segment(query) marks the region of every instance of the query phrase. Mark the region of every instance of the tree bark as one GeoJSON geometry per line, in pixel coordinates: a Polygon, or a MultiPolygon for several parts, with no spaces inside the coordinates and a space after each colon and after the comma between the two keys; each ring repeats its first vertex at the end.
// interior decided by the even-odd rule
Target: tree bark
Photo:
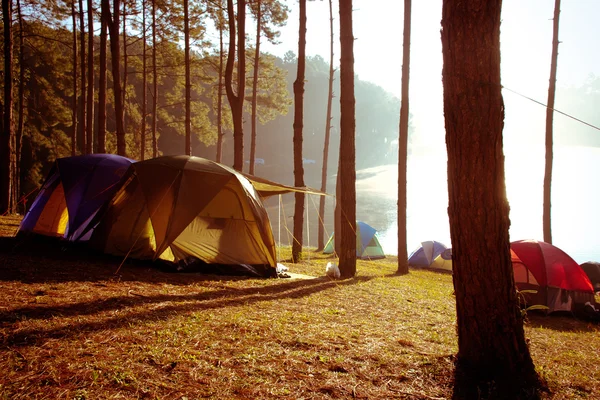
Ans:
{"type": "MultiPolygon", "coordinates": [[[[293,84],[294,94],[293,152],[294,156],[294,182],[295,186],[300,187],[304,186],[303,152],[303,111],[305,72],[306,53],[306,23],[307,19],[306,10],[306,0],[299,0],[300,9],[299,20],[299,33],[298,52],[297,75],[296,79],[293,84]]],[[[303,245],[304,193],[297,192],[295,195],[295,205],[292,252],[292,262],[297,263],[300,259],[303,245]]]]}
{"type": "Polygon", "coordinates": [[[123,116],[123,132],[126,133],[127,131],[126,125],[127,121],[127,93],[128,71],[128,64],[127,41],[126,23],[127,1],[123,0],[122,13],[122,29],[123,51],[123,55],[122,94],[123,116]]]}
{"type": "MultiPolygon", "coordinates": [[[[120,0],[113,0],[113,13],[109,25],[112,73],[113,79],[113,87],[115,106],[116,138],[117,138],[117,155],[126,156],[126,147],[124,125],[124,112],[121,82],[120,75],[120,39],[119,35],[120,7],[120,0]]],[[[103,4],[106,4],[107,10],[110,14],[108,0],[102,0],[103,4]]]]}
{"type": "MultiPolygon", "coordinates": [[[[334,53],[333,48],[334,44],[333,21],[332,0],[329,0],[330,30],[330,43],[329,80],[325,130],[323,157],[322,173],[321,180],[321,186],[320,190],[325,193],[327,189],[327,175],[331,126],[331,118],[333,94],[333,88],[334,74],[333,61],[334,53]]],[[[318,232],[317,251],[321,251],[324,249],[325,241],[324,229],[325,219],[325,196],[320,196],[319,203],[319,215],[318,232]]]]}
{"type": "Polygon", "coordinates": [[[184,16],[184,30],[185,52],[185,126],[185,155],[191,155],[191,90],[190,67],[190,44],[189,21],[189,4],[188,0],[183,0],[184,16]]]}
{"type": "Polygon", "coordinates": [[[3,122],[2,129],[0,132],[0,214],[5,214],[11,212],[12,178],[12,164],[11,159],[13,150],[12,146],[13,142],[13,80],[12,67],[13,45],[12,22],[12,0],[2,0],[2,11],[4,31],[4,89],[3,122]]]}
{"type": "Polygon", "coordinates": [[[87,81],[86,124],[86,145],[85,154],[93,154],[93,142],[94,144],[93,135],[94,125],[93,121],[94,111],[94,53],[93,10],[93,0],[87,0],[88,31],[87,74],[87,81]]]}
{"type": "Polygon", "coordinates": [[[237,7],[237,47],[238,65],[237,86],[238,90],[236,95],[233,90],[233,72],[235,60],[236,41],[236,17],[233,11],[233,0],[227,0],[230,41],[228,55],[225,72],[225,84],[227,96],[231,109],[234,128],[234,161],[233,168],[241,172],[243,168],[243,107],[245,88],[245,0],[238,0],[237,7]]]}
{"type": "Polygon", "coordinates": [[[98,100],[98,112],[97,151],[99,153],[106,153],[106,103],[107,81],[107,37],[108,17],[106,14],[106,7],[101,7],[101,24],[99,58],[99,77],[98,100]]]}
{"type": "Polygon", "coordinates": [[[408,135],[409,109],[409,84],[410,62],[411,19],[411,0],[404,0],[404,21],[403,44],[402,85],[400,116],[399,137],[398,178],[398,209],[397,213],[398,219],[397,223],[398,229],[398,265],[397,274],[402,275],[409,273],[408,264],[407,237],[407,157],[408,135]]]}
{"type": "Polygon", "coordinates": [[[551,62],[551,66],[546,114],[546,125],[545,148],[546,155],[545,164],[545,170],[543,196],[543,232],[544,242],[552,244],[551,213],[551,194],[553,163],[553,115],[555,99],[555,93],[557,69],[558,47],[559,42],[558,38],[559,28],[560,4],[560,0],[555,0],[554,16],[553,21],[553,36],[551,62]]]}
{"type": "Polygon", "coordinates": [[[86,150],[86,75],[86,67],[85,34],[85,22],[83,4],[83,0],[79,0],[79,7],[80,37],[80,69],[81,89],[79,105],[80,104],[79,114],[80,116],[79,120],[78,141],[80,154],[85,154],[86,150]]]}
{"type": "Polygon", "coordinates": [[[449,219],[453,253],[453,276],[457,313],[458,351],[456,362],[454,399],[486,398],[535,398],[539,382],[525,339],[522,319],[517,300],[509,247],[509,209],[506,196],[502,136],[504,110],[500,81],[500,28],[501,0],[473,0],[466,2],[444,0],[442,22],[444,108],[448,162],[449,219]]]}
{"type": "Polygon", "coordinates": [[[152,0],[152,41],[153,45],[152,54],[153,76],[153,100],[152,123],[152,150],[153,158],[156,158],[158,155],[157,136],[157,122],[158,86],[157,63],[157,52],[156,29],[156,0],[152,0]]]}
{"type": "Polygon", "coordinates": [[[147,102],[147,62],[146,24],[146,0],[142,0],[142,106],[141,126],[140,149],[140,159],[142,162],[145,158],[146,140],[146,124],[147,102]]]}
{"type": "Polygon", "coordinates": [[[222,102],[223,80],[223,56],[224,52],[223,33],[223,12],[222,3],[220,0],[219,5],[219,79],[218,86],[217,109],[217,124],[218,122],[217,130],[218,128],[217,147],[216,162],[221,163],[222,159],[223,131],[222,126],[222,102]]]}
{"type": "Polygon", "coordinates": [[[20,212],[17,208],[19,205],[19,197],[21,194],[21,181],[20,177],[21,173],[21,163],[22,141],[24,133],[24,125],[25,115],[24,111],[25,107],[25,98],[24,94],[25,84],[25,64],[24,55],[25,51],[23,17],[22,18],[21,4],[20,0],[17,0],[17,7],[19,26],[19,76],[18,99],[18,119],[17,128],[15,134],[15,154],[14,175],[13,188],[14,198],[13,203],[15,207],[15,211],[20,212]]]}
{"type": "Polygon", "coordinates": [[[340,233],[336,232],[336,236],[340,242],[339,267],[342,278],[350,278],[356,274],[356,194],[355,183],[356,179],[355,160],[355,107],[354,84],[354,65],[353,46],[354,42],[352,20],[352,0],[340,0],[339,10],[340,20],[340,85],[341,89],[340,98],[341,117],[340,122],[340,167],[339,171],[340,181],[340,193],[341,223],[340,233]]]}
{"type": "Polygon", "coordinates": [[[72,116],[71,148],[71,156],[76,156],[77,138],[77,109],[78,111],[77,102],[77,95],[78,89],[77,80],[78,76],[77,71],[77,51],[78,47],[77,42],[77,21],[75,7],[75,0],[73,0],[71,4],[72,21],[73,29],[73,38],[72,42],[73,48],[73,70],[72,74],[73,84],[73,93],[72,116]]]}
{"type": "Polygon", "coordinates": [[[252,104],[251,129],[252,129],[251,136],[250,162],[249,169],[249,174],[254,175],[256,144],[256,139],[257,131],[256,133],[257,111],[257,98],[258,76],[260,61],[260,48],[261,24],[262,16],[261,1],[257,0],[257,17],[256,40],[254,64],[253,75],[252,104]]]}

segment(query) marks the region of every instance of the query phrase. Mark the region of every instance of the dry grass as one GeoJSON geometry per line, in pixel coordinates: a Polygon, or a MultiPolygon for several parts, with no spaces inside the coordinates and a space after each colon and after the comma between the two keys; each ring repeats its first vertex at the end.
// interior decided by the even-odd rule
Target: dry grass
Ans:
{"type": "MultiPolygon", "coordinates": [[[[452,397],[453,355],[456,351],[455,314],[451,276],[427,271],[414,271],[403,277],[393,276],[397,261],[392,257],[379,261],[359,261],[357,278],[344,281],[332,281],[322,275],[328,259],[311,251],[301,264],[287,264],[292,272],[311,275],[314,279],[252,279],[163,272],[148,264],[125,263],[118,275],[114,274],[122,260],[86,253],[85,249],[4,238],[0,242],[0,398],[9,399],[336,399],[442,399],[452,397]]],[[[547,379],[554,399],[600,398],[599,327],[567,317],[532,317],[526,327],[534,360],[540,373],[547,379]]],[[[0,233],[9,236],[18,227],[19,218],[3,218],[0,233]]]]}

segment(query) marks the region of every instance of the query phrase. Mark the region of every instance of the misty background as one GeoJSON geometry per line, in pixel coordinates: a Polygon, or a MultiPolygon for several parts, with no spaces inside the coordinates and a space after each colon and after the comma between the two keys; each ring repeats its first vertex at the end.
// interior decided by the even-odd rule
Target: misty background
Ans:
{"type": "MultiPolygon", "coordinates": [[[[600,223],[598,176],[600,172],[600,94],[600,55],[597,51],[597,39],[600,35],[597,17],[600,13],[600,2],[593,0],[563,0],[561,4],[557,80],[554,120],[554,153],[552,195],[552,219],[553,243],[581,262],[600,259],[600,236],[597,228],[600,223]]],[[[550,70],[554,0],[508,0],[503,2],[501,33],[501,75],[505,108],[504,140],[507,194],[511,209],[510,240],[543,239],[542,229],[545,123],[550,70]]],[[[397,252],[396,202],[397,198],[397,146],[402,57],[403,2],[354,0],[355,74],[359,80],[373,83],[390,96],[388,106],[395,109],[395,120],[386,119],[386,124],[376,131],[369,131],[370,125],[360,125],[364,118],[378,119],[381,105],[373,107],[358,86],[356,96],[357,124],[357,217],[379,230],[384,250],[391,255],[397,252]],[[365,146],[365,141],[375,141],[376,146],[365,146]]],[[[447,209],[446,151],[443,113],[442,58],[440,37],[442,0],[412,3],[409,154],[408,171],[408,242],[409,252],[425,240],[435,239],[450,245],[447,209]]],[[[307,7],[307,54],[329,60],[329,14],[327,1],[309,1],[307,7]]],[[[278,55],[297,49],[298,27],[297,5],[290,3],[291,14],[277,46],[265,45],[266,50],[278,55]]],[[[307,158],[317,157],[322,148],[324,127],[322,116],[305,111],[309,124],[321,122],[323,128],[314,132],[305,129],[304,153],[307,158]]],[[[318,198],[307,202],[311,223],[310,244],[316,247],[316,205],[318,198]]],[[[281,207],[270,206],[273,228],[278,230],[281,207]]],[[[337,161],[337,145],[334,138],[329,166],[333,169],[337,161]]],[[[339,64],[339,38],[334,38],[334,66],[339,64]]],[[[331,233],[331,215],[329,207],[325,217],[327,230],[331,233]]],[[[318,187],[311,175],[309,164],[306,183],[318,187]]],[[[332,123],[335,132],[339,122],[339,115],[335,113],[332,123]]],[[[334,31],[338,23],[337,7],[334,3],[334,31]]],[[[329,179],[328,192],[333,193],[335,179],[329,179]]],[[[294,208],[285,209],[288,220],[294,208]]],[[[308,76],[307,85],[317,78],[308,76]]],[[[326,93],[324,82],[320,88],[326,93]]]]}

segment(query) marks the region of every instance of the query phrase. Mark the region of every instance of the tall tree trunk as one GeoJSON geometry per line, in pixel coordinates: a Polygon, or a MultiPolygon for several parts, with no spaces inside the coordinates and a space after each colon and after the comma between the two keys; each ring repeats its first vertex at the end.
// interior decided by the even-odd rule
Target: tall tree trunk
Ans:
{"type": "Polygon", "coordinates": [[[123,76],[122,93],[123,115],[123,131],[127,132],[126,126],[127,120],[127,93],[128,71],[127,37],[126,27],[127,19],[126,21],[127,9],[127,0],[123,0],[122,15],[122,29],[123,51],[123,76]]]}
{"type": "Polygon", "coordinates": [[[153,100],[152,123],[152,150],[153,158],[156,158],[158,155],[157,136],[157,123],[158,115],[157,117],[158,91],[157,59],[156,24],[156,0],[152,0],[152,41],[153,45],[152,52],[153,80],[153,100]]]}
{"type": "Polygon", "coordinates": [[[81,71],[80,75],[81,83],[81,91],[79,105],[80,103],[79,117],[80,115],[79,121],[78,140],[79,150],[81,154],[85,154],[86,150],[86,92],[87,94],[86,85],[86,72],[87,66],[86,62],[85,39],[85,22],[83,4],[83,0],[79,0],[79,11],[80,33],[80,67],[81,71]]]}
{"type": "Polygon", "coordinates": [[[142,70],[142,106],[141,126],[140,149],[140,159],[142,162],[145,158],[146,142],[146,133],[147,95],[147,68],[146,64],[147,60],[146,49],[147,49],[146,36],[146,0],[142,0],[142,70]]]}
{"type": "Polygon", "coordinates": [[[407,239],[407,157],[408,135],[409,109],[409,83],[410,61],[411,16],[411,0],[404,0],[404,21],[403,46],[402,85],[399,134],[398,180],[398,208],[397,213],[398,219],[397,223],[398,229],[398,265],[397,274],[405,274],[409,273],[408,264],[407,239]]]}
{"type": "MultiPolygon", "coordinates": [[[[112,18],[109,22],[109,28],[113,84],[113,88],[115,105],[116,134],[117,142],[117,155],[126,156],[126,147],[124,125],[123,126],[124,116],[124,112],[121,82],[120,75],[120,39],[119,35],[120,19],[120,0],[113,0],[113,11],[112,18]]],[[[103,6],[107,8],[107,15],[110,15],[110,9],[109,0],[102,0],[103,6]]]]}
{"type": "MultiPolygon", "coordinates": [[[[299,0],[300,9],[299,20],[298,61],[297,66],[297,77],[293,84],[294,94],[293,152],[294,156],[294,182],[295,186],[300,187],[304,186],[303,152],[302,153],[303,141],[303,114],[304,92],[306,49],[306,24],[307,20],[306,9],[306,0],[299,0]]],[[[303,245],[304,193],[297,192],[295,195],[295,208],[294,219],[292,253],[292,262],[297,263],[300,259],[303,245]]]]}
{"type": "Polygon", "coordinates": [[[222,161],[223,130],[222,125],[222,108],[223,74],[223,56],[224,52],[223,33],[223,25],[222,21],[224,17],[223,15],[222,0],[219,3],[219,74],[218,90],[217,105],[217,130],[218,128],[217,147],[216,162],[221,163],[222,161]]]}
{"type": "MultiPolygon", "coordinates": [[[[13,187],[14,199],[13,203],[16,208],[19,204],[19,200],[21,184],[21,163],[22,141],[24,133],[24,121],[25,117],[24,108],[25,98],[24,94],[25,82],[25,67],[24,54],[25,50],[24,39],[24,30],[22,13],[20,0],[17,0],[17,7],[19,26],[19,66],[18,109],[18,122],[15,134],[15,154],[14,177],[13,187]]],[[[15,208],[16,213],[20,211],[16,209],[15,208]]]]}
{"type": "Polygon", "coordinates": [[[11,212],[12,180],[12,165],[11,158],[13,151],[13,92],[13,80],[12,67],[13,45],[12,22],[12,4],[11,0],[2,0],[2,9],[4,32],[4,87],[3,122],[2,129],[0,132],[0,215],[11,212]]]}
{"type": "Polygon", "coordinates": [[[78,88],[77,81],[78,77],[77,70],[77,51],[78,47],[77,42],[77,22],[75,6],[75,0],[72,0],[71,7],[72,18],[73,34],[72,44],[73,46],[73,70],[72,74],[73,84],[73,93],[72,116],[71,148],[71,156],[76,156],[77,138],[77,97],[78,88]]]}
{"type": "Polygon", "coordinates": [[[183,0],[184,14],[184,27],[185,49],[185,155],[191,155],[191,88],[190,65],[190,44],[189,21],[189,4],[188,0],[183,0]]]}
{"type": "Polygon", "coordinates": [[[260,44],[262,13],[261,1],[257,0],[257,21],[255,54],[253,76],[252,103],[251,130],[252,128],[251,137],[250,162],[249,169],[249,174],[254,175],[256,143],[257,102],[258,75],[260,62],[260,44]]]}
{"type": "Polygon", "coordinates": [[[225,84],[227,96],[231,109],[234,128],[234,161],[233,168],[241,172],[243,168],[243,107],[245,88],[245,0],[238,0],[237,7],[237,18],[234,14],[233,9],[233,0],[227,0],[230,41],[227,62],[225,72],[225,84]],[[237,96],[233,90],[233,72],[235,60],[236,20],[237,19],[237,54],[238,58],[237,91],[237,96]]]}
{"type": "Polygon", "coordinates": [[[99,153],[106,153],[106,103],[107,81],[107,32],[109,17],[107,13],[106,7],[101,7],[101,22],[100,43],[99,76],[98,101],[98,112],[97,151],[99,153]]]}
{"type": "Polygon", "coordinates": [[[86,107],[87,105],[86,116],[86,154],[92,154],[94,141],[93,136],[94,125],[93,121],[94,111],[94,44],[93,13],[94,13],[92,0],[87,0],[88,29],[87,78],[87,100],[86,107]]]}
{"type": "MultiPolygon", "coordinates": [[[[329,0],[330,30],[330,49],[328,98],[327,105],[325,132],[323,156],[322,174],[321,179],[321,192],[326,192],[327,186],[327,175],[331,126],[331,116],[333,93],[334,70],[333,65],[333,59],[334,53],[333,48],[334,44],[333,21],[332,0],[329,0]]],[[[317,251],[321,251],[324,249],[325,241],[324,229],[325,215],[325,196],[320,196],[319,205],[319,218],[321,219],[318,224],[318,234],[317,251]]]]}
{"type": "Polygon", "coordinates": [[[545,148],[546,153],[543,198],[543,231],[544,241],[551,244],[552,242],[551,217],[551,191],[553,163],[553,115],[555,99],[555,91],[557,70],[559,21],[560,11],[560,0],[555,0],[554,16],[553,21],[553,34],[551,66],[546,114],[546,125],[545,148]]]}
{"type": "MultiPolygon", "coordinates": [[[[338,156],[338,163],[337,167],[335,195],[334,217],[334,250],[336,255],[339,255],[341,251],[341,241],[339,238],[341,234],[342,216],[341,197],[340,169],[341,171],[341,160],[338,156]],[[335,238],[337,232],[338,239],[335,238]]],[[[339,148],[338,151],[339,154],[339,148]]]]}
{"type": "Polygon", "coordinates": [[[454,399],[489,398],[534,398],[539,383],[524,335],[523,323],[514,286],[509,240],[509,209],[506,197],[502,135],[504,112],[500,78],[500,34],[501,0],[473,0],[466,2],[443,0],[442,26],[444,107],[448,161],[449,220],[453,252],[453,277],[457,314],[458,349],[454,393],[454,399]]]}
{"type": "Polygon", "coordinates": [[[354,65],[353,46],[354,42],[352,20],[352,0],[340,0],[339,10],[340,18],[340,85],[341,89],[340,98],[341,115],[340,126],[340,198],[339,198],[342,214],[340,235],[336,234],[340,241],[339,266],[341,277],[346,278],[353,277],[356,273],[356,194],[355,183],[356,179],[355,152],[355,107],[354,84],[354,65]]]}

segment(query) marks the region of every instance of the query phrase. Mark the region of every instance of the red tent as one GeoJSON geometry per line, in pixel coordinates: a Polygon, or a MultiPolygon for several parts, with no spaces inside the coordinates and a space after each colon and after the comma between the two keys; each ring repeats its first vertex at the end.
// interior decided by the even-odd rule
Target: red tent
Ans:
{"type": "Polygon", "coordinates": [[[540,304],[549,307],[549,312],[563,310],[572,311],[574,304],[583,304],[587,301],[594,302],[594,290],[588,277],[579,265],[567,254],[559,248],[548,243],[534,240],[523,240],[511,242],[511,254],[516,285],[519,290],[534,289],[538,293],[525,296],[528,305],[540,304]]]}

